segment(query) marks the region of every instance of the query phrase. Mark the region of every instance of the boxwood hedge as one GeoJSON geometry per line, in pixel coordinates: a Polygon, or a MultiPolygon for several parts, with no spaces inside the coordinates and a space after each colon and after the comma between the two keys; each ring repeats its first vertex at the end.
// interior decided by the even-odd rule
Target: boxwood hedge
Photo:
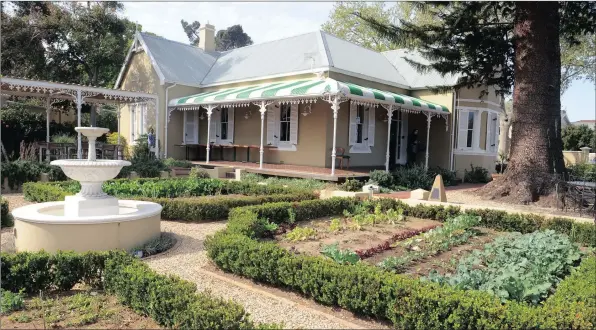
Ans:
{"type": "MultiPolygon", "coordinates": [[[[596,323],[596,303],[593,279],[586,279],[587,275],[596,273],[596,259],[594,255],[584,258],[579,268],[558,285],[561,291],[548,298],[542,306],[536,307],[513,301],[502,304],[496,297],[485,292],[471,290],[465,291],[384,271],[376,267],[360,263],[355,265],[339,264],[319,256],[297,255],[271,242],[259,241],[265,222],[258,219],[267,218],[270,222],[283,223],[288,221],[288,208],[294,209],[296,222],[331,215],[340,214],[342,209],[350,209],[360,202],[350,199],[329,199],[294,203],[277,203],[238,208],[231,210],[227,228],[208,238],[205,242],[209,257],[223,270],[263,282],[293,290],[324,304],[339,306],[358,314],[391,321],[396,328],[429,329],[476,329],[491,328],[528,329],[592,328],[596,323]]],[[[568,235],[575,241],[585,245],[595,246],[596,230],[593,224],[577,223],[570,219],[559,218],[554,219],[488,210],[469,210],[464,213],[482,215],[482,226],[501,230],[528,232],[549,228],[568,235]]],[[[398,201],[385,199],[363,203],[372,209],[376,203],[381,203],[383,209],[401,207],[406,215],[443,221],[450,217],[463,213],[458,207],[426,206],[421,205],[413,207],[398,201]]]]}
{"type": "Polygon", "coordinates": [[[75,284],[84,282],[94,286],[99,286],[117,297],[121,303],[130,307],[138,313],[149,316],[162,326],[170,328],[205,329],[227,329],[278,328],[277,324],[256,324],[252,322],[243,307],[233,302],[213,297],[206,293],[198,293],[194,284],[176,277],[157,274],[144,263],[122,251],[110,251],[106,252],[89,252],[81,254],[72,252],[60,252],[53,254],[42,252],[31,253],[25,252],[10,254],[4,253],[0,254],[2,260],[1,271],[2,289],[17,292],[22,289],[28,293],[35,294],[42,290],[70,290],[75,284]]]}
{"type": "Polygon", "coordinates": [[[0,223],[1,227],[9,227],[13,226],[13,220],[12,216],[9,211],[9,201],[3,198],[0,198],[0,223]]]}

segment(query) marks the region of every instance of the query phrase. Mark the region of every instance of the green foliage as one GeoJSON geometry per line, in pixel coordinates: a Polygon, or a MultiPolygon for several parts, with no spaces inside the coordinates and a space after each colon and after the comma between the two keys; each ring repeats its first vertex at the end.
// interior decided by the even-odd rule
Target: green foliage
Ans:
{"type": "Polygon", "coordinates": [[[174,167],[189,168],[193,167],[193,165],[190,161],[184,160],[179,160],[171,157],[164,160],[163,161],[164,165],[170,167],[174,167]]]}
{"type": "Polygon", "coordinates": [[[16,311],[21,310],[25,307],[24,300],[24,296],[23,292],[15,293],[5,290],[0,288],[1,310],[2,314],[7,314],[16,311]]]}
{"type": "Polygon", "coordinates": [[[356,264],[361,258],[353,251],[348,249],[340,250],[338,246],[340,244],[336,242],[336,243],[324,246],[322,250],[321,249],[321,254],[329,258],[338,263],[343,264],[356,264]]]}
{"type": "Polygon", "coordinates": [[[432,186],[434,178],[430,176],[428,172],[423,165],[419,165],[415,164],[415,165],[400,168],[393,173],[393,184],[405,187],[412,190],[421,188],[422,189],[429,190],[432,186]]]}
{"type": "Polygon", "coordinates": [[[211,177],[210,176],[204,169],[197,167],[192,167],[189,173],[189,178],[198,179],[208,179],[211,177]]]}
{"type": "Polygon", "coordinates": [[[64,133],[60,133],[62,134],[58,134],[51,136],[51,142],[58,143],[73,144],[77,142],[76,136],[70,134],[64,133]]]}
{"type": "Polygon", "coordinates": [[[153,239],[147,242],[141,246],[133,248],[130,252],[133,254],[138,251],[142,251],[142,257],[145,257],[161,253],[171,248],[176,242],[175,238],[171,234],[167,233],[161,233],[160,236],[153,239]]]}
{"type": "Polygon", "coordinates": [[[479,166],[475,166],[471,164],[470,165],[470,170],[464,170],[464,182],[469,183],[486,183],[491,182],[492,178],[487,169],[484,168],[479,166]]]}
{"type": "Polygon", "coordinates": [[[389,173],[385,171],[381,170],[374,170],[370,172],[370,181],[375,183],[382,187],[389,188],[393,187],[393,176],[389,173]]]}
{"type": "Polygon", "coordinates": [[[504,302],[508,300],[515,300],[536,304],[543,300],[580,260],[581,254],[579,248],[564,235],[558,234],[551,230],[526,234],[514,233],[498,238],[492,243],[485,245],[484,250],[476,250],[468,257],[460,261],[456,273],[452,275],[443,276],[434,272],[429,275],[429,280],[440,283],[446,283],[459,289],[472,289],[486,291],[497,296],[504,302]]]}
{"type": "Polygon", "coordinates": [[[10,188],[14,189],[26,182],[34,182],[39,181],[41,173],[48,173],[50,181],[62,181],[67,179],[63,172],[59,167],[50,165],[48,163],[35,161],[23,160],[18,160],[10,162],[1,162],[2,181],[7,176],[10,188]]]}
{"type": "Polygon", "coordinates": [[[402,243],[398,242],[398,244],[402,245],[408,249],[406,253],[398,257],[388,257],[377,265],[384,269],[399,272],[403,272],[407,266],[416,261],[449,250],[455,246],[460,245],[468,241],[470,237],[476,235],[476,231],[471,228],[479,224],[481,218],[474,216],[469,216],[463,215],[446,221],[443,226],[432,229],[427,232],[411,238],[402,243]],[[422,248],[419,246],[423,243],[422,248]]]}
{"type": "Polygon", "coordinates": [[[317,234],[317,232],[314,228],[306,227],[295,227],[295,228],[286,234],[285,237],[287,240],[295,242],[296,241],[302,241],[306,240],[315,239],[317,234]]]}
{"type": "Polygon", "coordinates": [[[12,216],[9,211],[9,204],[8,200],[4,199],[5,198],[0,197],[0,218],[1,222],[0,223],[2,228],[7,227],[12,227],[14,223],[12,216]]]}
{"type": "Polygon", "coordinates": [[[354,179],[348,179],[350,178],[346,179],[344,183],[343,183],[338,187],[340,190],[354,192],[358,192],[362,191],[362,187],[364,186],[364,182],[354,179]]]}
{"type": "Polygon", "coordinates": [[[458,184],[458,182],[456,176],[456,171],[451,171],[447,169],[437,166],[438,167],[429,168],[428,171],[428,175],[432,178],[434,183],[434,179],[437,175],[441,175],[445,186],[454,186],[458,184]]]}
{"type": "Polygon", "coordinates": [[[136,172],[141,178],[155,178],[159,177],[161,171],[170,171],[169,167],[160,159],[156,159],[149,147],[147,135],[143,134],[137,139],[132,151],[131,166],[124,167],[119,173],[118,178],[127,178],[130,174],[130,172],[136,172]]]}
{"type": "Polygon", "coordinates": [[[243,172],[241,178],[241,182],[254,184],[261,183],[268,185],[281,186],[285,186],[296,189],[319,190],[324,189],[327,183],[323,181],[312,179],[296,179],[288,178],[272,177],[266,178],[259,174],[243,172]]]}
{"type": "Polygon", "coordinates": [[[567,168],[568,174],[573,177],[580,180],[585,180],[593,182],[596,182],[596,164],[583,163],[585,164],[574,164],[567,168]]]}
{"type": "Polygon", "coordinates": [[[215,37],[216,51],[228,51],[233,49],[247,46],[253,44],[251,37],[246,34],[243,30],[242,26],[237,24],[229,27],[226,29],[217,31],[215,37]]]}
{"type": "MultiPolygon", "coordinates": [[[[387,272],[376,267],[360,263],[354,265],[340,264],[326,258],[292,253],[274,243],[256,240],[260,235],[253,230],[259,216],[272,216],[277,224],[287,221],[287,209],[290,205],[296,212],[296,222],[323,216],[338,215],[345,209],[353,210],[357,201],[349,199],[336,199],[331,203],[327,200],[308,201],[297,203],[277,203],[233,209],[230,213],[227,229],[207,238],[205,244],[209,256],[220,269],[255,280],[290,289],[327,305],[338,306],[364,316],[368,316],[391,321],[395,328],[426,329],[430,328],[463,329],[502,328],[526,328],[543,329],[566,328],[592,328],[596,306],[592,295],[577,293],[567,301],[560,298],[543,307],[535,307],[513,301],[502,304],[499,299],[488,293],[475,290],[464,291],[387,272]]],[[[577,224],[568,219],[553,220],[533,217],[523,214],[510,216],[489,210],[473,210],[488,215],[488,219],[482,219],[480,225],[495,228],[500,227],[510,231],[521,228],[525,231],[533,231],[541,227],[551,227],[555,230],[568,234],[574,229],[577,233],[574,240],[594,245],[596,240],[596,232],[592,224],[577,224]]],[[[412,207],[395,200],[380,199],[382,210],[401,207],[406,215],[443,221],[461,214],[458,208],[420,206],[412,207]]],[[[590,288],[586,275],[594,269],[587,269],[573,280],[587,280],[572,287],[590,288]]],[[[592,263],[596,261],[596,257],[590,256],[592,263]]],[[[560,282],[561,289],[567,280],[560,282]]],[[[365,206],[372,208],[375,204],[365,206]]]]}
{"type": "MultiPolygon", "coordinates": [[[[103,285],[106,291],[117,296],[119,301],[141,314],[151,316],[160,326],[175,328],[244,329],[259,327],[248,319],[248,315],[240,305],[210,296],[208,293],[196,293],[196,285],[173,276],[159,275],[144,263],[121,251],[112,251],[108,252],[91,252],[80,254],[69,252],[60,252],[51,255],[45,252],[29,253],[2,254],[2,288],[15,292],[21,289],[29,293],[36,294],[41,290],[70,290],[74,284],[82,282],[93,282],[103,285]]],[[[264,327],[278,327],[265,324],[264,327]]]]}
{"type": "Polygon", "coordinates": [[[130,153],[128,144],[126,138],[117,132],[111,132],[107,134],[106,135],[106,143],[114,145],[118,145],[118,136],[120,136],[120,144],[122,147],[123,156],[126,160],[130,158],[130,153]]]}
{"type": "Polygon", "coordinates": [[[586,125],[569,125],[561,131],[561,136],[563,143],[563,150],[574,151],[580,151],[580,148],[585,147],[589,147],[593,149],[591,150],[596,150],[596,134],[595,130],[586,125]]]}
{"type": "Polygon", "coordinates": [[[338,218],[333,218],[330,223],[329,230],[331,232],[338,232],[342,230],[341,220],[338,218]]]}

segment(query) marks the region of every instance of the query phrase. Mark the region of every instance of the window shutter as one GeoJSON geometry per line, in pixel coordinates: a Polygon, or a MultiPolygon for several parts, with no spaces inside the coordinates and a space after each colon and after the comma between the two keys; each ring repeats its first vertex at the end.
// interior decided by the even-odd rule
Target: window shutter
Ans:
{"type": "Polygon", "coordinates": [[[228,108],[228,134],[227,141],[231,144],[233,144],[234,140],[234,122],[235,112],[233,107],[229,107],[231,108],[228,108]]]}
{"type": "Polygon", "coordinates": [[[273,145],[273,146],[277,145],[275,137],[276,127],[276,120],[275,113],[274,108],[275,110],[274,104],[272,104],[267,106],[266,117],[267,115],[267,145],[273,145]]]}
{"type": "Polygon", "coordinates": [[[297,145],[298,139],[298,124],[299,118],[298,113],[299,105],[297,104],[291,104],[290,123],[290,141],[293,145],[297,145]]]}
{"type": "Polygon", "coordinates": [[[219,109],[213,109],[213,110],[210,121],[210,132],[209,143],[213,143],[215,144],[219,143],[219,132],[220,113],[219,109]]]}
{"type": "Polygon", "coordinates": [[[349,131],[349,144],[350,146],[356,144],[357,134],[357,127],[356,118],[357,112],[356,105],[354,102],[350,102],[350,106],[349,131]]]}
{"type": "Polygon", "coordinates": [[[376,110],[374,106],[371,106],[367,109],[369,110],[368,127],[367,138],[368,136],[368,146],[372,147],[374,146],[375,138],[375,114],[376,110]]]}
{"type": "Polygon", "coordinates": [[[468,111],[460,110],[458,110],[459,117],[458,120],[458,149],[466,149],[467,136],[468,118],[468,111]]]}
{"type": "Polygon", "coordinates": [[[486,135],[485,148],[487,152],[490,152],[491,148],[492,140],[492,134],[493,124],[491,118],[492,120],[492,114],[488,112],[487,116],[486,131],[486,135]]]}

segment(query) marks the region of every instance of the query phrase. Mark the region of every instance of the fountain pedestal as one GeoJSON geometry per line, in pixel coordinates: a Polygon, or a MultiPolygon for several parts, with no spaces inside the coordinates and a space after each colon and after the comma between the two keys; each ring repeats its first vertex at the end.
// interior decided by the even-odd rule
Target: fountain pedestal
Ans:
{"type": "Polygon", "coordinates": [[[64,202],[51,202],[30,205],[15,209],[12,213],[15,219],[15,246],[17,251],[40,251],[55,252],[59,250],[73,250],[79,252],[94,250],[129,249],[135,248],[160,235],[160,218],[162,207],[158,203],[130,200],[119,200],[103,192],[102,188],[103,182],[115,178],[123,167],[131,165],[129,161],[115,160],[95,160],[95,138],[107,133],[108,129],[91,127],[78,127],[74,128],[89,139],[89,156],[87,160],[58,160],[50,163],[61,167],[67,177],[80,182],[81,186],[80,192],[73,196],[66,196],[64,202]]]}

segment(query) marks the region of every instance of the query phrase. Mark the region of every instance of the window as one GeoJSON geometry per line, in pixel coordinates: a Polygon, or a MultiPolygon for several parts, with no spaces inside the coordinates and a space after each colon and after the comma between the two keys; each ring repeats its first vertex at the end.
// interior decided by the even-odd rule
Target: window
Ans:
{"type": "Polygon", "coordinates": [[[496,153],[498,148],[499,125],[498,115],[495,113],[489,113],[487,119],[487,131],[486,148],[487,152],[496,153]]]}
{"type": "Polygon", "coordinates": [[[475,114],[474,112],[469,112],[468,114],[467,127],[466,146],[466,147],[471,148],[472,148],[474,128],[475,114]]]}
{"type": "Polygon", "coordinates": [[[221,132],[220,137],[221,140],[227,140],[228,138],[228,110],[227,108],[223,108],[221,109],[221,113],[220,132],[221,132]]]}
{"type": "Polygon", "coordinates": [[[358,105],[357,108],[357,115],[356,119],[357,127],[357,134],[356,143],[363,143],[364,126],[365,110],[363,105],[358,105]]]}
{"type": "Polygon", "coordinates": [[[282,104],[280,111],[280,135],[279,142],[290,142],[291,117],[291,104],[282,104]]]}

